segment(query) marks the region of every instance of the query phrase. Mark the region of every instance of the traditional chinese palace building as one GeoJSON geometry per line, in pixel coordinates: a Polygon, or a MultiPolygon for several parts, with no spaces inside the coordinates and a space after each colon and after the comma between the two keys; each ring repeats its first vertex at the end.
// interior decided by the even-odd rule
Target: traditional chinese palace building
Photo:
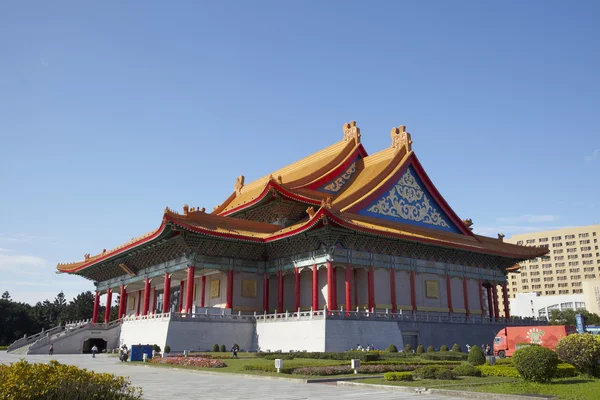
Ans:
{"type": "MultiPolygon", "coordinates": [[[[69,264],[58,264],[58,271],[93,280],[97,286],[93,322],[109,319],[98,314],[99,297],[105,294],[110,305],[113,293],[120,293],[119,314],[123,319],[120,341],[128,344],[156,340],[171,347],[208,348],[222,339],[246,343],[238,335],[252,335],[245,347],[315,349],[310,340],[324,341],[323,350],[328,349],[330,330],[309,324],[328,319],[351,321],[354,325],[340,325],[339,329],[353,331],[349,344],[380,341],[382,347],[394,342],[389,336],[408,329],[398,321],[412,321],[421,343],[438,340],[413,323],[471,323],[469,330],[481,323],[499,318],[499,296],[503,296],[504,316],[509,316],[506,286],[507,271],[518,269],[518,262],[546,254],[547,248],[521,246],[504,242],[501,234],[495,239],[473,234],[470,220],[461,220],[433,185],[412,148],[411,136],[403,126],[391,130],[391,146],[370,156],[362,146],[360,130],[354,121],[343,126],[343,140],[248,184],[242,175],[236,179],[233,193],[211,211],[185,205],[181,211],[165,209],[157,229],[120,246],[69,264]],[[296,346],[282,342],[275,332],[287,329],[296,346]],[[390,331],[373,324],[380,318],[397,326],[390,331]],[[185,325],[174,334],[175,321],[185,325]],[[156,338],[155,330],[166,331],[156,338]]],[[[431,330],[446,330],[438,325],[431,330]]]]}

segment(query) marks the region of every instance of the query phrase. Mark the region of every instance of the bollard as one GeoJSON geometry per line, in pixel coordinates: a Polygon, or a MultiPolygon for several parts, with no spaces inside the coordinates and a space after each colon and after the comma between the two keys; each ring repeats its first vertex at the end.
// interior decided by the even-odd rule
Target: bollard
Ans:
{"type": "Polygon", "coordinates": [[[280,373],[280,369],[283,368],[283,359],[275,359],[275,368],[277,369],[277,373],[280,373]]]}
{"type": "Polygon", "coordinates": [[[351,359],[351,367],[354,371],[355,374],[357,374],[360,367],[360,359],[351,359]]]}

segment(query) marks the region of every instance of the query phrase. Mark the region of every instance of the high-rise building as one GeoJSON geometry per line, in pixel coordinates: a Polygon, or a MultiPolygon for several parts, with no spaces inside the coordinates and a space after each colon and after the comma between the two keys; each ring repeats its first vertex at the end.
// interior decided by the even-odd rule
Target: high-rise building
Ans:
{"type": "Polygon", "coordinates": [[[510,299],[515,298],[517,293],[535,292],[542,296],[583,294],[583,282],[595,280],[600,277],[600,224],[594,225],[531,233],[519,234],[506,239],[506,242],[527,246],[541,246],[549,249],[549,253],[544,256],[536,258],[520,263],[521,268],[509,274],[508,281],[508,294],[510,299]]]}

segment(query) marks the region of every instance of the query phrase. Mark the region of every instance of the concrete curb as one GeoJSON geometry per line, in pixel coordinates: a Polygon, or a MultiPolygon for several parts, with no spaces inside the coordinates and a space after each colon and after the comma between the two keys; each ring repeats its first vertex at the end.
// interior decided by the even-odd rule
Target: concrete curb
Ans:
{"type": "Polygon", "coordinates": [[[511,400],[529,400],[552,399],[557,398],[553,396],[532,396],[518,395],[500,394],[481,392],[474,392],[429,388],[422,388],[403,386],[383,385],[362,383],[342,381],[338,381],[336,385],[343,386],[355,386],[360,387],[364,386],[387,391],[396,391],[417,394],[437,394],[447,396],[476,399],[511,400]]]}

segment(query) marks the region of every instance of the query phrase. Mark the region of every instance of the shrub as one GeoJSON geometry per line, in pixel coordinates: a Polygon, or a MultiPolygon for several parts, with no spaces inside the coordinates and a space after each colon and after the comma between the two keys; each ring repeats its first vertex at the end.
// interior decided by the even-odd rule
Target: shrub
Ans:
{"type": "Polygon", "coordinates": [[[480,370],[469,364],[464,364],[456,367],[452,370],[456,376],[473,376],[480,377],[482,374],[480,370]]]}
{"type": "Polygon", "coordinates": [[[441,380],[452,380],[456,378],[456,376],[453,371],[448,369],[443,368],[438,370],[435,374],[435,378],[441,380]]]}
{"type": "MultiPolygon", "coordinates": [[[[269,353],[265,352],[257,352],[255,357],[260,358],[275,359],[280,358],[285,359],[286,356],[291,356],[296,359],[303,358],[337,360],[344,360],[359,359],[364,362],[375,361],[380,360],[380,354],[376,352],[348,351],[339,353],[333,352],[296,352],[292,353],[272,352],[269,353]]],[[[387,353],[385,357],[394,357],[402,355],[403,358],[407,356],[400,353],[395,354],[393,353],[387,353]]]]}
{"type": "Polygon", "coordinates": [[[448,347],[445,345],[443,345],[441,346],[439,351],[442,352],[446,352],[448,351],[448,347]]]}
{"type": "Polygon", "coordinates": [[[184,366],[192,366],[206,368],[217,368],[228,367],[223,361],[216,359],[200,357],[188,357],[179,356],[175,357],[160,358],[156,357],[151,359],[151,363],[162,364],[166,364],[184,366]]]}
{"type": "Polygon", "coordinates": [[[457,344],[455,343],[453,346],[451,351],[456,352],[462,352],[462,351],[461,347],[457,344]]]}
{"type": "Polygon", "coordinates": [[[418,369],[417,369],[413,372],[413,376],[420,379],[435,379],[436,377],[436,372],[442,367],[436,366],[424,366],[418,369]]]}
{"type": "Polygon", "coordinates": [[[435,352],[435,348],[432,346],[428,346],[427,351],[427,353],[430,353],[435,352]]]}
{"type": "Polygon", "coordinates": [[[292,360],[296,358],[294,354],[288,353],[284,354],[281,353],[277,354],[273,354],[265,356],[264,359],[269,360],[281,359],[286,360],[292,360]]]}
{"type": "Polygon", "coordinates": [[[556,347],[556,352],[559,358],[572,365],[581,373],[587,375],[598,375],[598,364],[600,361],[600,340],[591,334],[575,334],[564,337],[559,341],[556,347]]]}
{"type": "Polygon", "coordinates": [[[499,377],[518,378],[520,377],[519,373],[514,367],[510,366],[497,366],[481,365],[477,367],[481,372],[484,377],[492,376],[493,377],[499,377]]]}
{"type": "Polygon", "coordinates": [[[418,354],[423,354],[424,352],[424,348],[422,344],[421,344],[417,347],[416,352],[418,354]]]}
{"type": "Polygon", "coordinates": [[[397,347],[393,344],[391,344],[387,347],[386,351],[392,353],[397,353],[398,351],[397,347]]]}
{"type": "Polygon", "coordinates": [[[155,343],[152,347],[153,351],[157,352],[161,352],[161,350],[160,346],[156,345],[155,343]]]}
{"type": "Polygon", "coordinates": [[[575,367],[569,364],[563,363],[565,364],[559,364],[557,367],[554,377],[557,378],[565,378],[574,377],[579,375],[575,367]]]}
{"type": "Polygon", "coordinates": [[[472,346],[470,350],[467,358],[469,363],[474,366],[481,365],[485,364],[486,360],[485,356],[482,350],[482,349],[475,345],[476,346],[472,346]]]}
{"type": "MultiPolygon", "coordinates": [[[[243,365],[243,370],[247,371],[266,372],[275,373],[277,372],[276,368],[272,365],[252,364],[248,365],[243,365]]],[[[289,374],[291,374],[294,370],[294,368],[289,367],[285,367],[280,369],[280,373],[289,374]]]]}
{"type": "Polygon", "coordinates": [[[513,356],[513,363],[516,369],[524,380],[532,382],[550,382],[557,368],[558,358],[555,352],[549,349],[539,346],[527,346],[516,351],[513,356]]]}
{"type": "Polygon", "coordinates": [[[410,353],[412,351],[411,346],[410,344],[406,344],[404,347],[404,352],[406,353],[410,353]]]}
{"type": "Polygon", "coordinates": [[[219,348],[220,349],[218,344],[214,344],[212,350],[214,352],[219,352],[219,348]]]}
{"type": "Polygon", "coordinates": [[[412,381],[413,377],[411,372],[388,372],[384,374],[384,379],[387,381],[412,381]]]}
{"type": "Polygon", "coordinates": [[[220,352],[227,352],[227,349],[225,345],[223,343],[220,347],[220,352]]]}
{"type": "Polygon", "coordinates": [[[165,346],[164,352],[168,354],[169,352],[170,354],[171,350],[170,346],[166,345],[165,346]]]}
{"type": "Polygon", "coordinates": [[[421,358],[429,360],[442,361],[440,360],[453,361],[467,361],[467,354],[463,353],[449,352],[438,352],[436,353],[425,353],[421,355],[421,358]]]}
{"type": "Polygon", "coordinates": [[[495,365],[506,365],[513,366],[513,363],[511,358],[503,358],[505,359],[496,358],[495,361],[495,365]]]}
{"type": "Polygon", "coordinates": [[[123,377],[119,377],[106,373],[98,373],[74,366],[61,364],[54,360],[46,364],[29,364],[26,360],[8,365],[0,365],[0,398],[7,399],[37,399],[41,400],[62,399],[76,399],[99,398],[110,400],[122,399],[126,400],[141,399],[141,389],[131,387],[130,382],[123,377]]]}

